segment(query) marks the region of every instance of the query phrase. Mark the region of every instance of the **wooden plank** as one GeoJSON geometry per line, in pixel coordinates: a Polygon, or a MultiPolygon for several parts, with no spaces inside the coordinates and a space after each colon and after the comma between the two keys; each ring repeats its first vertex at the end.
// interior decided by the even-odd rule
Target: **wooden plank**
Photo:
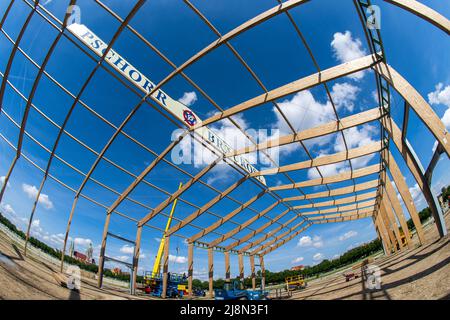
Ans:
{"type": "Polygon", "coordinates": [[[226,280],[230,280],[231,276],[230,269],[230,253],[229,251],[225,251],[224,253],[225,257],[225,278],[226,280]]]}
{"type": "Polygon", "coordinates": [[[396,215],[399,221],[406,239],[407,245],[411,248],[412,245],[411,240],[411,235],[409,231],[403,211],[402,207],[398,198],[397,199],[397,194],[393,187],[392,183],[387,175],[386,174],[385,191],[387,196],[390,203],[393,208],[396,215]]]}
{"type": "Polygon", "coordinates": [[[412,0],[383,0],[404,9],[410,12],[432,24],[439,28],[443,31],[450,35],[450,21],[445,17],[429,7],[425,5],[420,2],[412,0]]]}
{"type": "Polygon", "coordinates": [[[320,224],[337,223],[341,222],[352,221],[369,217],[373,216],[373,214],[374,208],[369,208],[372,210],[367,210],[368,212],[367,213],[363,213],[352,215],[340,217],[334,217],[312,221],[313,224],[320,224]]]}
{"type": "Polygon", "coordinates": [[[163,278],[162,289],[162,293],[161,297],[165,299],[167,295],[168,275],[169,257],[170,237],[171,236],[166,236],[165,239],[164,251],[163,256],[163,278]]]}
{"type": "Polygon", "coordinates": [[[334,175],[322,178],[318,178],[304,181],[291,184],[282,185],[278,186],[270,187],[269,190],[274,191],[293,189],[304,187],[316,186],[326,184],[330,184],[340,182],[373,174],[379,173],[380,169],[380,164],[376,164],[364,168],[353,170],[349,170],[336,175],[334,175]]]}
{"type": "MultiPolygon", "coordinates": [[[[208,247],[213,247],[222,242],[228,239],[234,235],[241,231],[260,218],[264,216],[274,208],[282,201],[279,200],[277,201],[266,208],[259,213],[233,229],[209,243],[208,247]]],[[[290,209],[289,209],[284,212],[286,213],[290,211],[290,209]]],[[[231,249],[226,249],[229,250],[231,249]]]]}
{"type": "Polygon", "coordinates": [[[360,201],[375,198],[377,195],[377,191],[372,191],[374,192],[363,193],[365,194],[359,194],[344,198],[330,200],[322,202],[305,204],[305,205],[294,206],[293,208],[296,209],[314,208],[321,207],[331,206],[356,202],[360,201]]]}
{"type": "Polygon", "coordinates": [[[244,254],[240,253],[238,255],[238,261],[239,273],[239,277],[240,281],[244,282],[244,270],[243,255],[244,254]]]}
{"type": "Polygon", "coordinates": [[[390,228],[391,228],[393,232],[400,251],[403,250],[404,246],[401,241],[401,237],[397,222],[394,216],[394,214],[391,206],[387,204],[386,197],[387,196],[383,196],[381,201],[381,205],[380,210],[384,212],[384,216],[387,216],[387,220],[389,221],[390,228]]]}
{"type": "Polygon", "coordinates": [[[411,195],[407,184],[394,158],[390,152],[385,152],[383,157],[385,158],[395,184],[400,194],[412,220],[415,226],[420,243],[424,245],[425,241],[422,225],[419,218],[414,202],[411,195]]]}
{"type": "Polygon", "coordinates": [[[205,120],[192,128],[194,130],[202,126],[208,125],[212,123],[242,112],[249,110],[253,108],[286,96],[327,82],[368,68],[377,63],[377,59],[376,55],[368,55],[322,71],[292,82],[239,104],[224,111],[216,114],[205,120]]]}
{"type": "Polygon", "coordinates": [[[264,290],[265,290],[265,271],[264,256],[262,255],[259,256],[260,261],[261,275],[262,276],[261,281],[261,289],[264,290]]]}
{"type": "Polygon", "coordinates": [[[193,236],[188,239],[188,241],[192,242],[197,240],[202,237],[208,234],[224,224],[249,206],[257,200],[267,193],[267,189],[266,189],[250,199],[246,202],[225,216],[199,232],[193,236]]]}
{"type": "Polygon", "coordinates": [[[208,286],[209,290],[208,294],[209,298],[213,298],[213,277],[214,271],[213,254],[213,250],[214,249],[210,248],[208,250],[208,286]]]}
{"type": "Polygon", "coordinates": [[[383,244],[384,250],[385,248],[385,253],[387,256],[391,255],[391,245],[386,233],[384,227],[380,222],[379,216],[377,216],[375,220],[375,224],[380,236],[381,236],[383,244]]]}
{"type": "Polygon", "coordinates": [[[216,165],[221,159],[216,159],[216,160],[204,168],[186,183],[180,188],[176,191],[168,198],[158,205],[158,206],[139,221],[138,225],[141,226],[148,222],[151,219],[158,214],[164,209],[173,201],[183,194],[187,190],[197,181],[216,165]]]}
{"type": "Polygon", "coordinates": [[[346,211],[346,212],[330,214],[322,215],[318,216],[308,217],[308,221],[313,221],[317,220],[330,219],[338,218],[356,216],[374,212],[374,206],[370,206],[370,207],[346,211]]]}
{"type": "Polygon", "coordinates": [[[379,183],[378,179],[358,184],[345,187],[338,188],[316,193],[284,198],[282,202],[310,199],[321,198],[333,196],[337,196],[361,191],[370,189],[378,187],[379,183]]]}
{"type": "Polygon", "coordinates": [[[188,294],[189,298],[193,298],[192,289],[193,291],[193,252],[194,246],[192,242],[188,242],[188,294]]]}
{"type": "Polygon", "coordinates": [[[132,294],[135,294],[135,290],[137,283],[137,275],[139,268],[139,260],[141,243],[142,229],[143,227],[138,226],[137,229],[136,238],[134,244],[133,261],[132,266],[133,264],[133,287],[132,294]]]}
{"type": "Polygon", "coordinates": [[[396,252],[398,251],[396,244],[396,239],[391,227],[390,223],[385,211],[380,206],[378,213],[379,211],[379,215],[384,225],[391,243],[391,247],[395,250],[393,251],[396,252]]]}
{"type": "Polygon", "coordinates": [[[281,246],[288,242],[294,238],[308,228],[311,225],[307,225],[300,230],[298,231],[286,238],[281,240],[280,242],[271,247],[260,253],[258,254],[265,255],[275,250],[281,246]]]}
{"type": "Polygon", "coordinates": [[[167,231],[167,235],[171,235],[179,230],[194,220],[201,215],[218,202],[225,197],[239,186],[248,179],[248,176],[245,176],[229,187],[224,191],[220,194],[215,197],[210,201],[199,209],[171,228],[167,231]]]}
{"type": "Polygon", "coordinates": [[[324,214],[338,212],[343,212],[351,210],[363,208],[375,205],[375,199],[372,199],[372,200],[361,202],[354,203],[349,205],[341,206],[336,206],[331,208],[325,209],[313,210],[315,211],[302,212],[302,215],[305,216],[320,214],[324,214]]]}
{"type": "MultiPolygon", "coordinates": [[[[289,212],[292,210],[288,209],[283,212],[273,219],[267,222],[255,230],[252,231],[248,234],[242,237],[226,247],[226,250],[230,250],[257,235],[262,232],[262,231],[275,223],[289,212]]],[[[292,218],[289,222],[291,222],[297,218],[299,218],[297,216],[292,218]]],[[[238,227],[233,230],[238,230],[238,233],[242,228],[238,227]]]]}
{"type": "Polygon", "coordinates": [[[340,119],[340,121],[334,121],[301,131],[263,142],[256,145],[251,145],[231,152],[224,157],[230,157],[253,152],[281,146],[296,142],[319,137],[360,125],[379,119],[381,116],[380,108],[375,108],[340,119]]]}
{"type": "Polygon", "coordinates": [[[256,281],[255,264],[254,255],[250,255],[249,259],[250,259],[251,276],[252,286],[252,290],[255,290],[256,288],[256,281]]]}
{"type": "Polygon", "coordinates": [[[381,151],[382,149],[382,144],[379,140],[378,142],[371,143],[364,146],[351,149],[333,154],[328,155],[314,158],[314,159],[274,168],[259,171],[251,173],[250,176],[253,177],[264,175],[271,175],[279,173],[294,171],[304,169],[332,164],[360,157],[381,151]]]}
{"type": "MultiPolygon", "coordinates": [[[[245,252],[266,240],[273,236],[275,234],[283,228],[287,226],[288,224],[289,223],[284,223],[283,225],[278,227],[274,229],[268,233],[262,236],[256,240],[248,244],[239,250],[241,252],[245,252]]],[[[302,220],[293,227],[288,230],[292,230],[301,226],[304,222],[305,224],[305,220],[302,220]]],[[[294,217],[295,219],[292,219],[288,222],[290,223],[296,219],[299,217],[294,217]]],[[[286,234],[286,232],[282,234],[286,234]]]]}
{"type": "Polygon", "coordinates": [[[443,147],[449,158],[450,156],[450,148],[449,135],[443,123],[423,97],[416,91],[414,87],[410,84],[391,66],[382,62],[374,66],[374,70],[389,82],[396,90],[414,110],[419,117],[443,147]]]}

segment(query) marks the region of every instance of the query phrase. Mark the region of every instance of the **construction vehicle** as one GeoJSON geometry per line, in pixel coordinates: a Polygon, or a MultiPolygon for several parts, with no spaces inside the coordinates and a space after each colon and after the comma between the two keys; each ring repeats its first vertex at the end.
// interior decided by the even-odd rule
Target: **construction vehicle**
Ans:
{"type": "Polygon", "coordinates": [[[214,289],[215,296],[215,300],[268,300],[268,292],[261,290],[246,290],[242,281],[236,279],[232,281],[225,281],[223,289],[214,289]]]}
{"type": "MultiPolygon", "coordinates": [[[[165,241],[165,236],[167,231],[170,227],[172,219],[176,206],[178,198],[176,198],[173,203],[171,210],[165,229],[164,233],[161,239],[160,244],[153,267],[152,272],[146,272],[144,278],[144,289],[145,293],[160,297],[162,296],[163,286],[163,277],[160,272],[161,268],[161,261],[164,249],[165,241]]],[[[169,271],[167,281],[167,286],[166,297],[173,298],[181,298],[187,291],[185,286],[181,284],[186,281],[186,275],[172,274],[169,271]]],[[[179,184],[179,190],[182,186],[182,183],[179,184]]]]}
{"type": "Polygon", "coordinates": [[[302,275],[298,275],[294,276],[288,277],[285,278],[286,286],[286,290],[289,291],[295,290],[302,289],[306,288],[307,284],[308,283],[304,280],[304,276],[302,275]]]}

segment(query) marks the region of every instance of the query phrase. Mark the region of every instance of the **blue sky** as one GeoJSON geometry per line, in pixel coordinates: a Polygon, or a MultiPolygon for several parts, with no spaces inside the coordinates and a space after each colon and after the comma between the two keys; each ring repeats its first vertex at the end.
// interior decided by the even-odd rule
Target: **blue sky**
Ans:
{"type": "MultiPolygon", "coordinates": [[[[381,31],[388,62],[408,80],[428,101],[438,115],[450,128],[450,42],[443,32],[409,13],[380,1],[374,1],[381,9],[381,31]]],[[[285,14],[280,15],[233,39],[231,43],[269,90],[316,72],[308,53],[285,14]]],[[[352,0],[338,1],[311,1],[290,11],[309,44],[322,70],[370,52],[352,0]]],[[[178,66],[217,38],[190,8],[181,1],[148,1],[130,22],[132,26],[178,66]]],[[[312,264],[335,257],[352,247],[376,238],[371,218],[356,221],[325,225],[315,225],[266,257],[267,268],[272,271],[282,270],[298,264],[312,264]]],[[[186,69],[186,74],[222,108],[226,109],[264,92],[227,48],[223,45],[186,69]]],[[[53,246],[60,248],[74,196],[73,192],[49,177],[46,182],[35,215],[32,234],[53,246]]],[[[117,127],[140,99],[103,69],[99,69],[80,100],[117,127]]],[[[102,160],[92,177],[120,193],[133,181],[133,177],[114,167],[112,161],[136,176],[155,158],[152,154],[120,135],[105,154],[110,162],[102,160]]],[[[24,228],[43,174],[21,156],[13,173],[1,205],[8,217],[24,228]]],[[[323,85],[276,101],[297,131],[336,119],[323,85]]],[[[376,107],[374,77],[371,70],[328,83],[340,118],[376,107]]],[[[75,95],[96,64],[63,36],[45,70],[75,95]]],[[[245,2],[233,1],[192,1],[222,34],[275,5],[276,1],[245,2]]],[[[145,104],[125,127],[125,132],[158,154],[169,144],[176,126],[153,108],[145,104]]],[[[112,47],[156,84],[172,71],[171,67],[127,29],[112,47]]],[[[81,197],[77,205],[70,235],[80,251],[91,241],[98,252],[106,210],[81,197]]],[[[98,153],[115,131],[78,103],[65,129],[98,153]]],[[[73,100],[44,75],[32,103],[57,124],[61,125],[73,100]]],[[[41,64],[49,47],[58,33],[36,13],[24,35],[20,46],[36,63],[41,64]]],[[[292,132],[271,103],[236,115],[235,120],[245,129],[268,129],[269,136],[277,129],[284,135],[292,132]]],[[[177,76],[162,88],[166,93],[188,105],[204,120],[218,110],[181,76],[177,76]]],[[[81,9],[81,22],[108,43],[120,24],[92,0],[77,1],[81,9]]],[[[11,87],[7,86],[0,116],[0,133],[13,144],[17,144],[19,130],[5,114],[20,124],[26,103],[11,87]]],[[[84,173],[88,172],[97,156],[64,134],[56,151],[57,155],[84,173]]],[[[435,140],[411,110],[407,136],[426,168],[431,158],[435,140]]],[[[161,235],[167,218],[159,216],[149,221],[154,228],[144,228],[140,272],[151,268],[161,235]]],[[[16,89],[28,96],[37,72],[36,68],[18,51],[8,79],[16,89]]],[[[32,108],[25,131],[51,151],[58,129],[32,108]]],[[[188,176],[161,162],[146,178],[149,183],[170,193],[176,190],[180,181],[187,182],[188,176]]],[[[379,124],[371,123],[345,132],[347,142],[354,148],[379,139],[379,124]]],[[[305,143],[313,157],[342,151],[343,145],[340,135],[334,134],[305,143]]],[[[222,192],[241,175],[226,165],[220,165],[202,179],[222,192]]],[[[14,41],[30,9],[22,0],[15,3],[3,29],[14,41]]],[[[72,189],[77,190],[84,177],[56,158],[49,173],[72,189]]],[[[224,234],[274,202],[270,195],[266,195],[216,231],[224,234]]],[[[140,184],[129,196],[149,207],[155,207],[168,196],[149,185],[140,184]]],[[[186,269],[187,246],[183,238],[174,237],[171,242],[171,269],[178,272],[186,269]]],[[[118,195],[89,180],[82,193],[108,207],[118,195]]],[[[45,168],[50,154],[25,135],[23,153],[38,166],[45,168]]],[[[217,194],[203,185],[196,184],[181,199],[201,207],[217,194]]],[[[136,228],[134,222],[113,214],[110,231],[130,239],[135,239],[136,228]]],[[[284,165],[309,159],[299,144],[280,148],[279,164],[284,165]]],[[[437,192],[450,181],[447,158],[443,155],[434,174],[433,191],[437,192]]],[[[396,149],[391,148],[420,209],[427,206],[396,149]]],[[[107,255],[129,261],[133,249],[114,239],[108,239],[107,255]]],[[[243,203],[262,190],[250,180],[229,195],[243,203]]],[[[1,138],[0,177],[5,175],[16,152],[1,138]]],[[[131,201],[124,201],[117,210],[137,219],[142,218],[149,210],[131,201]]],[[[0,71],[4,72],[13,45],[2,32],[0,36],[0,71]]],[[[109,0],[103,2],[124,19],[135,2],[109,0]]],[[[205,250],[195,249],[195,275],[205,279],[207,255],[205,250]]],[[[208,211],[223,217],[239,205],[225,198],[208,211]]],[[[403,99],[393,92],[391,112],[398,125],[402,125],[403,99]]],[[[67,1],[43,1],[48,10],[62,21],[67,1]]],[[[227,120],[210,126],[220,134],[240,136],[236,128],[227,120]]],[[[296,182],[318,177],[316,170],[300,170],[288,174],[296,182]]],[[[450,13],[449,1],[426,1],[428,5],[448,17],[450,13]]],[[[175,214],[180,220],[197,209],[180,201],[175,214]]],[[[379,163],[379,156],[352,160],[353,168],[379,163]]],[[[348,162],[320,168],[325,176],[347,169],[348,162]]],[[[195,225],[205,227],[218,219],[214,215],[204,214],[194,221],[195,225]]],[[[266,176],[268,186],[290,183],[284,176],[266,176]]],[[[216,277],[223,276],[223,254],[215,253],[216,277]]],[[[180,167],[192,174],[199,172],[204,164],[184,164],[180,167]]],[[[266,215],[272,219],[286,209],[279,204],[266,215]]],[[[199,231],[188,225],[179,233],[190,237],[199,231]]],[[[300,195],[296,189],[278,192],[283,197],[300,195]]],[[[305,193],[322,192],[325,187],[304,188],[305,193]]],[[[237,275],[237,256],[231,258],[232,273],[237,275]]],[[[214,240],[219,235],[209,234],[200,240],[207,242],[214,240]]],[[[262,218],[250,226],[255,229],[268,221],[262,218]]],[[[358,183],[377,178],[370,176],[357,179],[358,183]]],[[[242,230],[235,237],[245,236],[251,230],[242,230]]],[[[290,213],[281,219],[281,224],[294,216],[290,213]]],[[[7,3],[1,2],[0,15],[4,13],[7,3]]],[[[330,184],[336,189],[349,183],[330,184]]],[[[221,244],[226,246],[235,240],[229,239],[221,244]]],[[[268,165],[262,163],[254,165],[260,169],[268,165]]],[[[305,201],[296,201],[293,205],[302,205],[305,201]]],[[[247,271],[250,263],[245,259],[247,271]]]]}

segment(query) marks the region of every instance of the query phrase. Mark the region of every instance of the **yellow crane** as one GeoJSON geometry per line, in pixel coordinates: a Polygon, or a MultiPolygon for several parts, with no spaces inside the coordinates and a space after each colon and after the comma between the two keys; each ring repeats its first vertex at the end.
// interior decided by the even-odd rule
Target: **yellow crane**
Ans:
{"type": "MultiPolygon", "coordinates": [[[[152,272],[152,278],[158,277],[160,272],[161,260],[164,248],[165,241],[165,237],[166,233],[170,227],[170,226],[172,219],[176,206],[178,198],[176,198],[173,203],[171,210],[165,229],[164,233],[161,240],[160,244],[154,264],[152,272]]],[[[182,187],[182,182],[181,184],[180,182],[178,190],[182,187]]]]}

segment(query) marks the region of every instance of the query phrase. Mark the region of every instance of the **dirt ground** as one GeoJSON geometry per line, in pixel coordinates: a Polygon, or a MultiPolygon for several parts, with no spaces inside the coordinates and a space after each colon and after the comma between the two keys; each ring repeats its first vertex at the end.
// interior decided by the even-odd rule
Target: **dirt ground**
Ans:
{"type": "MultiPolygon", "coordinates": [[[[435,225],[433,223],[425,227],[425,232],[427,243],[423,246],[401,252],[387,257],[383,256],[372,263],[381,269],[381,289],[367,289],[365,279],[361,277],[347,282],[341,272],[329,275],[323,278],[309,282],[308,287],[304,290],[293,292],[291,299],[354,299],[358,300],[371,299],[450,299],[450,236],[439,240],[435,225]]],[[[0,229],[0,299],[63,299],[92,300],[153,299],[147,296],[132,296],[128,294],[127,289],[117,287],[107,284],[101,289],[97,288],[93,275],[83,276],[80,292],[73,291],[61,286],[56,277],[59,268],[57,263],[40,258],[31,251],[24,259],[22,244],[13,240],[0,229]]],[[[446,214],[446,225],[450,227],[450,214],[446,214]]]]}
{"type": "MultiPolygon", "coordinates": [[[[310,282],[305,290],[294,291],[290,299],[302,300],[309,299],[322,300],[343,299],[364,300],[385,299],[389,300],[414,299],[426,300],[443,299],[450,299],[450,236],[439,239],[435,224],[431,223],[424,228],[426,240],[426,245],[410,250],[406,250],[387,257],[383,255],[370,264],[380,268],[381,284],[381,289],[368,289],[363,271],[359,269],[359,278],[346,282],[343,272],[333,274],[318,280],[310,282]]],[[[450,225],[450,215],[448,212],[445,218],[448,230],[450,225]]],[[[418,240],[413,237],[414,243],[418,240]]]]}

